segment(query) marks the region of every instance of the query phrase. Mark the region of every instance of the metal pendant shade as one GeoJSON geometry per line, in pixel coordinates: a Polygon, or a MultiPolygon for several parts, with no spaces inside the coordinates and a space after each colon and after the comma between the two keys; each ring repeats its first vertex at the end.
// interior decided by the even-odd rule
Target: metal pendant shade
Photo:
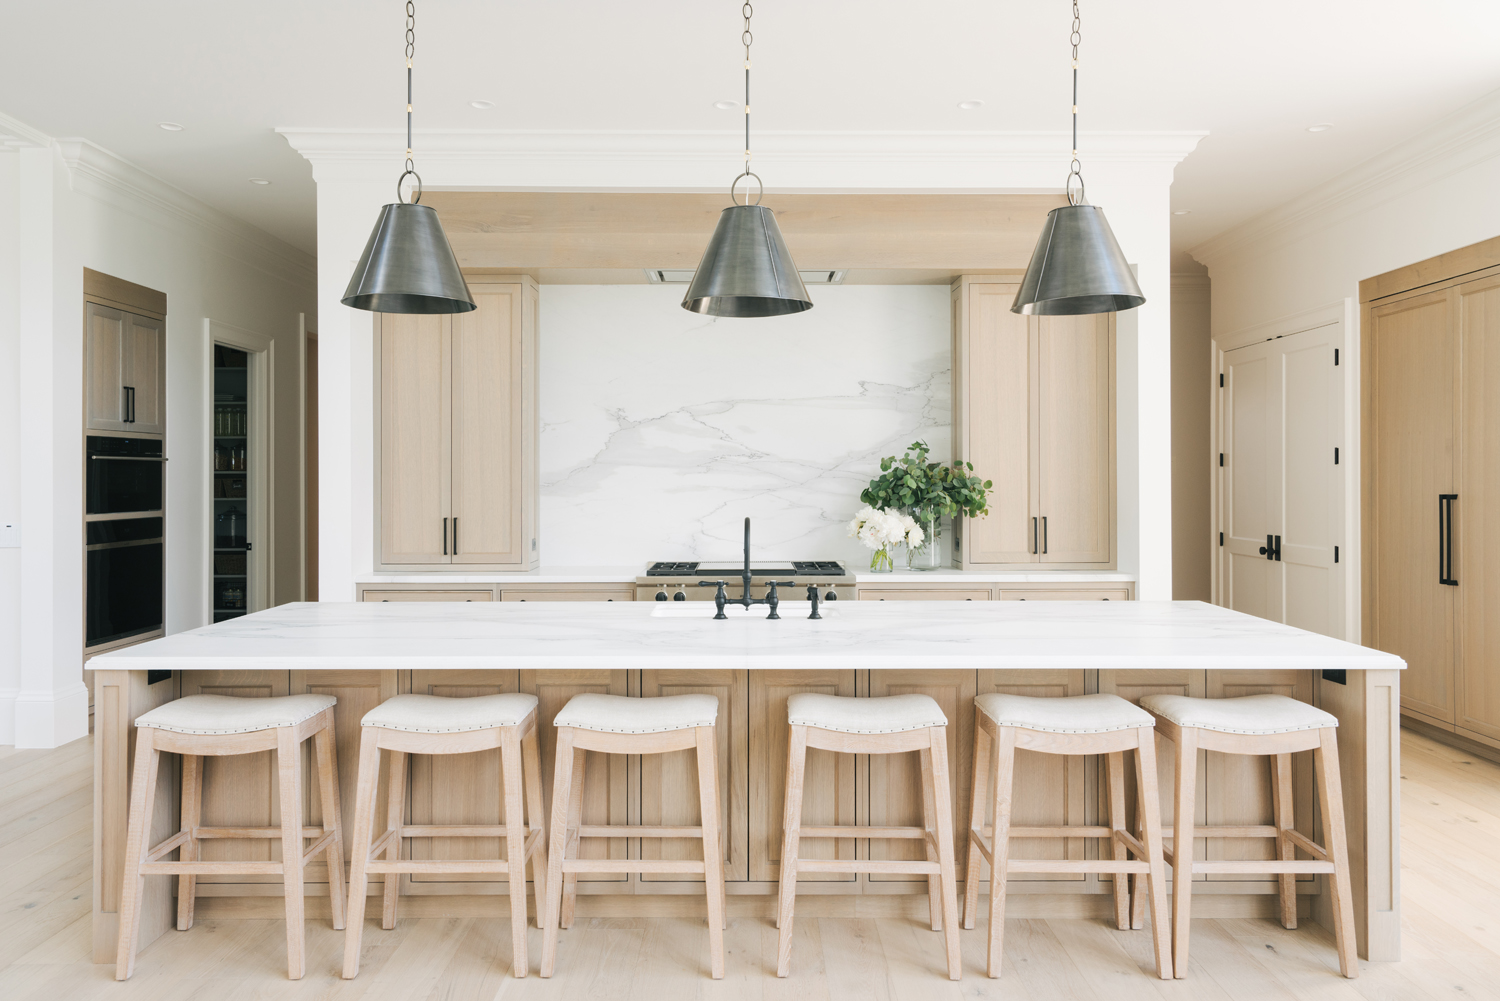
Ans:
{"type": "Polygon", "coordinates": [[[681,305],[687,310],[706,315],[750,318],[792,314],[810,309],[813,305],[784,241],[772,209],[756,204],[737,204],[725,208],[681,305]]]}
{"type": "Polygon", "coordinates": [[[1100,208],[1086,204],[1070,204],[1050,211],[1011,309],[1016,313],[1032,315],[1068,315],[1095,314],[1129,309],[1142,305],[1146,300],[1100,208]]]}
{"type": "Polygon", "coordinates": [[[364,310],[408,314],[451,314],[474,310],[476,306],[434,208],[420,204],[399,202],[385,205],[342,299],[345,305],[364,310]]]}

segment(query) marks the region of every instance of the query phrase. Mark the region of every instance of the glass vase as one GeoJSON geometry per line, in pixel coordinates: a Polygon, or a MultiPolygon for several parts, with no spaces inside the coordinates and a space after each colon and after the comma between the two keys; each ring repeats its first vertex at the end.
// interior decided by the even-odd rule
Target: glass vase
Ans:
{"type": "Polygon", "coordinates": [[[870,567],[870,572],[892,572],[894,568],[894,560],[889,548],[881,548],[874,551],[871,558],[870,567]]]}
{"type": "Polygon", "coordinates": [[[929,571],[941,568],[940,558],[941,516],[913,509],[909,513],[922,530],[924,537],[923,545],[915,547],[907,546],[907,569],[915,571],[929,571]]]}

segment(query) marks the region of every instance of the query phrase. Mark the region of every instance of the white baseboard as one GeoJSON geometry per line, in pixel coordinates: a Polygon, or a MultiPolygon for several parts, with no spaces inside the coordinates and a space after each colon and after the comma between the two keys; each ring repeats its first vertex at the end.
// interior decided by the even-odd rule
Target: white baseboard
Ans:
{"type": "Polygon", "coordinates": [[[15,741],[15,706],[20,690],[16,688],[0,689],[0,745],[13,745],[15,741]]]}
{"type": "Polygon", "coordinates": [[[87,687],[80,680],[64,689],[53,691],[20,691],[14,697],[12,741],[17,748],[55,748],[88,735],[89,713],[89,696],[87,687]]]}

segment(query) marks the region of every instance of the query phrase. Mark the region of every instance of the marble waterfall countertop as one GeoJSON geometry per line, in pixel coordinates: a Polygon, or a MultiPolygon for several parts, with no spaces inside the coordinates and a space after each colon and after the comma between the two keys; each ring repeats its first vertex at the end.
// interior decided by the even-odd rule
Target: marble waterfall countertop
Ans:
{"type": "Polygon", "coordinates": [[[500,669],[689,667],[731,669],[923,668],[1052,669],[1401,669],[1405,662],[1393,655],[1200,602],[976,602],[902,601],[825,603],[826,619],[810,621],[802,601],[786,601],[780,621],[766,621],[764,605],[717,622],[710,603],[539,602],[489,603],[294,603],[99,655],[87,665],[95,670],[500,669]]]}

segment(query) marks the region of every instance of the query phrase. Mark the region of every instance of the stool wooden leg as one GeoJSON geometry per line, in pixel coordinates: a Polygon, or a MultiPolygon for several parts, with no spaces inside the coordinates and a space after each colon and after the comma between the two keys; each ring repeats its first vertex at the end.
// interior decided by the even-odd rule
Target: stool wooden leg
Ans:
{"type": "MultiPolygon", "coordinates": [[[[387,830],[399,830],[404,826],[405,812],[405,791],[409,756],[406,752],[390,751],[388,762],[389,770],[388,783],[387,830]]],[[[397,920],[401,873],[384,873],[381,926],[385,930],[395,929],[397,920]]],[[[395,862],[401,859],[402,839],[399,835],[391,839],[385,853],[385,860],[395,862]]]]}
{"type": "Polygon", "coordinates": [[[144,879],[140,874],[140,866],[150,848],[151,829],[160,753],[154,746],[152,728],[138,728],[132,782],[127,836],[124,857],[123,887],[119,907],[119,935],[117,949],[116,979],[123,982],[132,975],[137,943],[144,879]]]}
{"type": "Polygon", "coordinates": [[[286,922],[288,978],[299,981],[305,973],[305,914],[303,848],[301,805],[301,771],[300,746],[292,726],[278,727],[277,758],[281,821],[281,844],[286,922]]]}
{"type": "MultiPolygon", "coordinates": [[[[182,758],[182,780],[180,829],[190,834],[180,851],[179,858],[185,862],[201,861],[200,840],[196,835],[196,830],[201,824],[201,806],[203,761],[202,756],[183,754],[182,758]]],[[[196,876],[183,874],[178,876],[178,906],[177,927],[180,932],[189,930],[194,922],[196,887],[196,876]]]]}
{"type": "MultiPolygon", "coordinates": [[[[930,748],[923,748],[918,753],[922,800],[922,825],[927,836],[922,840],[926,861],[938,863],[939,857],[934,843],[936,839],[936,809],[933,785],[933,767],[930,748]]],[[[934,931],[943,931],[942,898],[943,877],[939,874],[928,874],[927,881],[930,929],[934,931]]]]}
{"type": "Polygon", "coordinates": [[[1010,819],[1012,800],[1016,732],[1014,728],[1001,726],[995,741],[991,760],[987,769],[996,776],[991,818],[992,834],[988,938],[986,968],[988,977],[997,978],[1001,975],[1008,863],[1010,819]]]}
{"type": "Polygon", "coordinates": [[[717,981],[725,976],[724,939],[723,855],[719,829],[720,819],[716,739],[713,726],[696,727],[696,755],[700,805],[711,966],[711,977],[717,981]]]}
{"type": "MultiPolygon", "coordinates": [[[[1163,855],[1161,819],[1156,760],[1154,727],[1141,727],[1139,731],[1139,742],[1136,754],[1136,775],[1140,801],[1141,841],[1147,852],[1147,861],[1150,868],[1147,888],[1150,894],[1153,940],[1158,976],[1162,979],[1172,979],[1174,975],[1174,960],[1172,952],[1172,937],[1168,927],[1165,866],[1163,855]]],[[[1141,878],[1137,875],[1137,887],[1141,878]]]]}
{"type": "Polygon", "coordinates": [[[1175,749],[1172,921],[1173,964],[1175,977],[1181,979],[1187,976],[1188,969],[1191,911],[1191,893],[1193,878],[1195,794],[1197,755],[1197,731],[1190,727],[1181,727],[1175,749]]]}
{"type": "MultiPolygon", "coordinates": [[[[565,859],[574,860],[580,856],[582,840],[577,833],[582,824],[582,818],[587,757],[587,752],[575,748],[574,753],[567,825],[565,859]]],[[[574,923],[576,911],[578,875],[574,872],[566,872],[563,877],[563,892],[560,915],[560,928],[570,929],[574,923]]]]}
{"type": "Polygon", "coordinates": [[[979,893],[979,876],[982,860],[980,845],[983,835],[983,803],[990,776],[990,737],[983,724],[982,715],[976,708],[976,717],[971,790],[970,829],[968,833],[963,928],[971,930],[975,927],[979,893]]]}
{"type": "Polygon", "coordinates": [[[542,978],[551,978],[555,966],[563,887],[562,867],[565,858],[568,829],[569,806],[572,796],[574,753],[572,730],[561,726],[557,731],[551,823],[551,841],[548,858],[549,864],[545,885],[545,913],[543,919],[543,945],[540,972],[542,978]]]}
{"type": "MultiPolygon", "coordinates": [[[[1109,824],[1111,831],[1124,831],[1126,818],[1123,751],[1106,754],[1108,783],[1109,824]]],[[[1129,874],[1117,872],[1112,875],[1116,925],[1119,930],[1128,930],[1130,926],[1130,911],[1129,874]]],[[[1128,860],[1128,849],[1121,839],[1111,836],[1112,858],[1117,861],[1128,860]]]]}
{"type": "Polygon", "coordinates": [[[516,978],[525,979],[528,973],[527,932],[528,919],[526,893],[524,804],[521,747],[512,728],[505,733],[500,750],[503,781],[504,817],[513,957],[512,970],[516,978]]]}
{"type": "Polygon", "coordinates": [[[806,726],[792,725],[789,729],[788,769],[785,796],[783,830],[783,844],[779,875],[777,977],[788,977],[790,965],[800,831],[807,739],[806,726]]]}
{"type": "MultiPolygon", "coordinates": [[[[1145,926],[1144,920],[1150,891],[1149,876],[1138,873],[1131,876],[1131,930],[1142,930],[1145,926]]],[[[1144,783],[1138,778],[1136,785],[1136,814],[1133,829],[1138,839],[1145,845],[1145,794],[1144,783]]],[[[1145,738],[1153,741],[1153,758],[1155,750],[1154,736],[1145,738]]],[[[1160,815],[1158,811],[1157,824],[1158,832],[1160,828],[1160,815]]],[[[1165,893],[1164,881],[1161,892],[1165,893]]],[[[1139,775],[1139,757],[1137,761],[1139,775]]]]}
{"type": "MultiPolygon", "coordinates": [[[[1270,756],[1270,768],[1274,823],[1279,832],[1284,832],[1292,828],[1294,815],[1291,753],[1270,756]]],[[[1278,874],[1278,886],[1281,924],[1288,929],[1296,929],[1297,922],[1296,875],[1290,873],[1278,874]]],[[[1295,848],[1290,839],[1282,833],[1277,836],[1277,848],[1278,860],[1287,861],[1295,860],[1295,848]]]]}
{"type": "Polygon", "coordinates": [[[1354,924],[1352,886],[1348,860],[1341,778],[1337,747],[1337,731],[1332,727],[1320,731],[1321,743],[1314,751],[1316,778],[1324,827],[1324,841],[1336,869],[1330,879],[1335,936],[1341,973],[1351,980],[1359,975],[1356,936],[1354,924]]]}
{"type": "Polygon", "coordinates": [[[544,812],[538,740],[536,728],[520,740],[527,807],[528,834],[531,830],[543,832],[536,842],[531,862],[537,923],[539,928],[543,927],[543,916],[548,865],[547,837],[544,812]]]}
{"type": "Polygon", "coordinates": [[[351,856],[343,978],[352,980],[358,973],[368,885],[368,864],[372,840],[380,761],[380,752],[377,733],[373,728],[362,728],[351,856]]]}
{"type": "Polygon", "coordinates": [[[956,866],[952,812],[951,784],[948,759],[946,727],[931,727],[929,731],[931,738],[931,749],[926,756],[931,764],[931,781],[938,859],[941,875],[942,926],[945,936],[949,980],[961,980],[962,968],[956,886],[956,866]]]}
{"type": "Polygon", "coordinates": [[[335,751],[336,743],[331,717],[328,726],[314,735],[314,745],[317,763],[323,830],[334,834],[325,852],[325,859],[328,869],[332,925],[335,930],[345,930],[347,900],[344,881],[343,833],[335,751]]]}

